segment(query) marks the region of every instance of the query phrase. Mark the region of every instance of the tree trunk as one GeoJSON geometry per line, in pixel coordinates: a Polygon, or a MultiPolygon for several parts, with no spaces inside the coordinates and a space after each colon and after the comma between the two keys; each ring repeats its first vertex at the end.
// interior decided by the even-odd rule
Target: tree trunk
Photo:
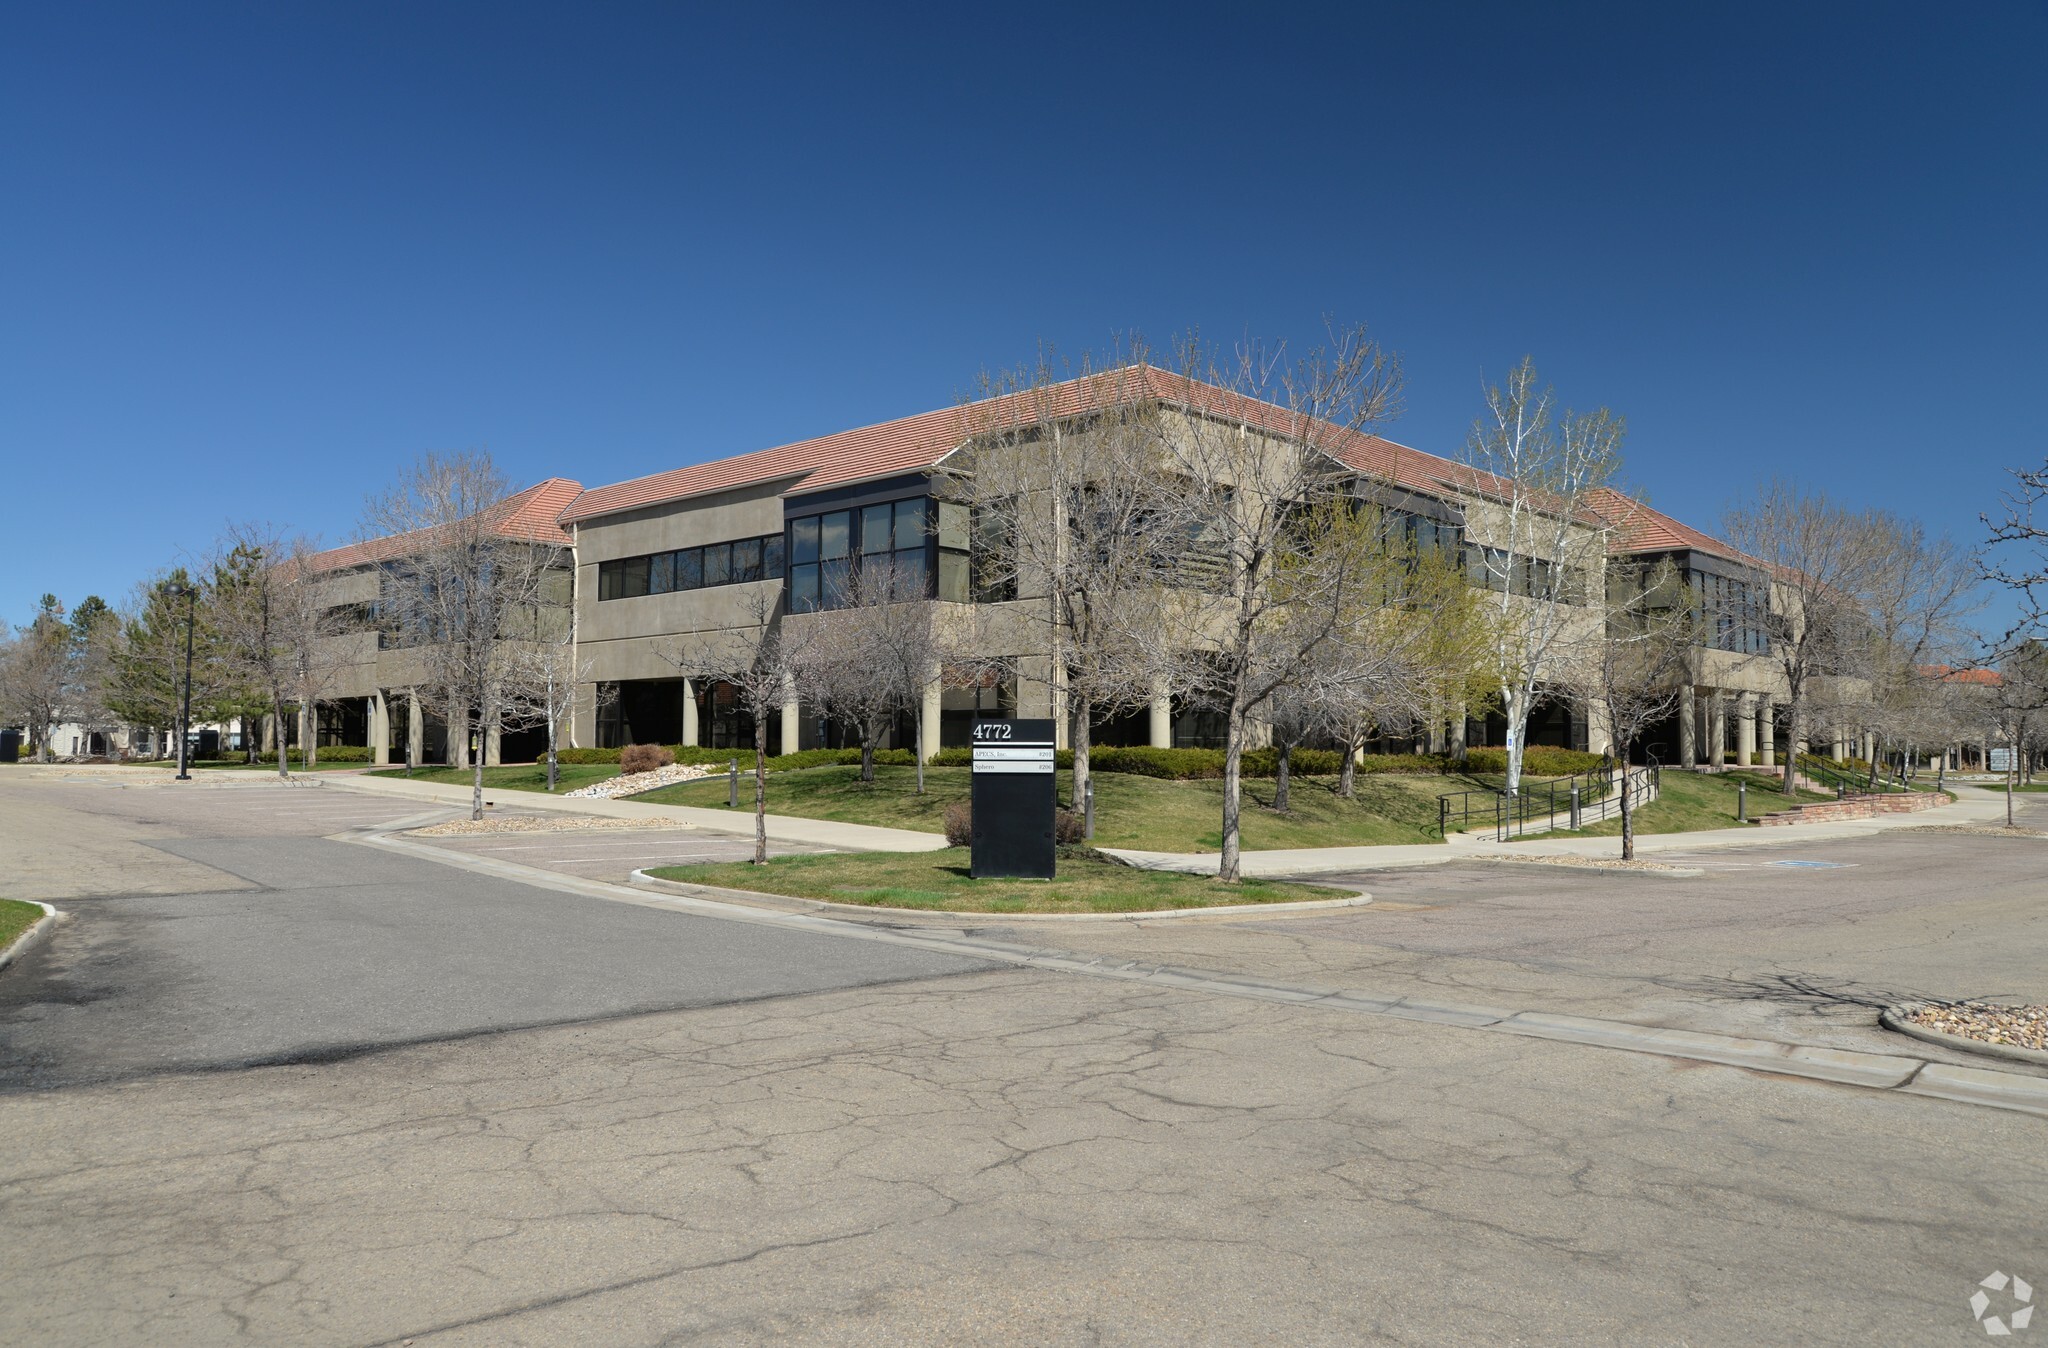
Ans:
{"type": "Polygon", "coordinates": [[[317,764],[317,705],[309,700],[305,707],[302,746],[302,762],[307,770],[312,770],[317,764]]]}
{"type": "Polygon", "coordinates": [[[284,717],[284,705],[281,690],[273,689],[273,707],[272,714],[274,718],[278,774],[281,779],[289,777],[289,756],[286,738],[287,723],[284,717]]]}
{"type": "Polygon", "coordinates": [[[2014,789],[2017,779],[2017,766],[2018,750],[2016,744],[2008,752],[2008,768],[2006,772],[2005,813],[2005,826],[2009,829],[2014,828],[2014,789]]]}
{"type": "Polygon", "coordinates": [[[1291,759],[1292,741],[1282,740],[1278,747],[1275,794],[1273,807],[1276,812],[1285,813],[1291,809],[1291,759]]]}
{"type": "Polygon", "coordinates": [[[1354,799],[1358,756],[1362,749],[1362,738],[1352,738],[1347,740],[1344,757],[1340,770],[1338,794],[1342,799],[1354,799]]]}
{"type": "Polygon", "coordinates": [[[1244,714],[1234,703],[1227,728],[1223,785],[1221,850],[1218,877],[1225,882],[1235,883],[1240,879],[1241,774],[1243,748],[1244,714]]]}
{"type": "Polygon", "coordinates": [[[864,722],[861,731],[859,780],[865,784],[872,784],[875,779],[875,765],[874,761],[875,743],[879,733],[877,727],[864,722]]]}
{"type": "Polygon", "coordinates": [[[1804,728],[1804,712],[1803,697],[1795,692],[1789,701],[1787,712],[1787,751],[1782,776],[1782,794],[1789,798],[1796,794],[1795,778],[1804,728]]]}
{"type": "Polygon", "coordinates": [[[1628,759],[1624,751],[1621,760],[1621,791],[1620,808],[1621,814],[1622,860],[1633,860],[1635,852],[1634,843],[1634,822],[1630,788],[1628,759]]]}
{"type": "Polygon", "coordinates": [[[1527,697],[1521,688],[1504,688],[1504,710],[1506,722],[1506,769],[1505,794],[1512,799],[1518,795],[1523,761],[1523,742],[1529,709],[1527,697]]]}
{"type": "Polygon", "coordinates": [[[756,716],[755,735],[756,760],[754,776],[755,798],[755,845],[753,864],[764,864],[768,861],[765,825],[765,771],[767,732],[767,719],[765,715],[756,716]]]}
{"type": "MultiPolygon", "coordinates": [[[[483,762],[485,755],[479,742],[476,752],[471,755],[473,791],[472,800],[472,820],[483,819],[483,762]]],[[[475,720],[476,731],[480,742],[484,719],[480,708],[475,720]]],[[[463,730],[465,742],[471,732],[469,718],[465,715],[463,730]]]]}
{"type": "Polygon", "coordinates": [[[558,731],[559,721],[556,716],[550,715],[547,722],[548,737],[547,758],[547,777],[546,790],[552,794],[558,787],[558,731]]]}
{"type": "Polygon", "coordinates": [[[255,725],[256,717],[246,713],[240,719],[244,743],[245,761],[247,765],[253,767],[260,763],[260,732],[255,725]]]}
{"type": "Polygon", "coordinates": [[[1080,703],[1072,723],[1072,747],[1073,755],[1071,808],[1077,812],[1085,811],[1087,786],[1091,773],[1092,745],[1092,703],[1084,698],[1080,703]]]}

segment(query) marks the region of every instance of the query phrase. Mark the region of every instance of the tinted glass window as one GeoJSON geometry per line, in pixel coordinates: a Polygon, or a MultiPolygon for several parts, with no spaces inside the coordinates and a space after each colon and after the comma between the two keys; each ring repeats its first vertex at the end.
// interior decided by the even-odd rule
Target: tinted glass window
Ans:
{"type": "Polygon", "coordinates": [[[618,561],[602,562],[599,568],[599,600],[608,600],[622,597],[622,566],[618,561]]]}
{"type": "Polygon", "coordinates": [[[692,590],[703,586],[703,550],[693,548],[676,553],[676,589],[681,590],[692,590]]]}
{"type": "Polygon", "coordinates": [[[850,512],[840,511],[818,517],[820,529],[820,543],[819,554],[822,559],[829,560],[847,557],[850,551],[849,533],[851,521],[850,512]]]}
{"type": "Polygon", "coordinates": [[[675,589],[674,576],[674,553],[666,553],[653,556],[650,560],[649,594],[665,594],[675,589]]]}
{"type": "Polygon", "coordinates": [[[714,586],[726,584],[730,579],[731,546],[726,544],[706,546],[703,550],[704,586],[714,586]]]}
{"type": "Polygon", "coordinates": [[[732,578],[735,583],[757,581],[762,578],[761,565],[761,539],[751,539],[732,543],[732,578]]]}
{"type": "Polygon", "coordinates": [[[763,575],[771,580],[784,576],[784,538],[780,535],[771,535],[764,539],[763,575]]]}
{"type": "Polygon", "coordinates": [[[626,559],[622,564],[623,578],[622,597],[637,597],[646,595],[648,591],[649,559],[645,557],[626,559]]]}
{"type": "Polygon", "coordinates": [[[956,602],[967,602],[969,598],[970,572],[968,554],[944,549],[939,555],[938,580],[938,599],[956,602]]]}
{"type": "Polygon", "coordinates": [[[791,560],[795,562],[809,562],[817,560],[820,540],[820,525],[816,517],[794,520],[790,526],[791,560]]]}
{"type": "Polygon", "coordinates": [[[815,611],[819,606],[819,568],[817,563],[802,563],[791,567],[789,581],[791,610],[798,612],[815,611]]]}
{"type": "Polygon", "coordinates": [[[849,586],[849,568],[846,560],[832,560],[822,563],[821,570],[820,602],[827,607],[839,607],[847,601],[849,586]]]}
{"type": "Polygon", "coordinates": [[[891,506],[886,504],[868,506],[862,509],[861,534],[861,549],[863,553],[875,553],[889,550],[892,545],[891,506]]]}
{"type": "Polygon", "coordinates": [[[912,548],[922,548],[926,536],[924,500],[919,499],[895,503],[895,547],[899,549],[912,548]]]}

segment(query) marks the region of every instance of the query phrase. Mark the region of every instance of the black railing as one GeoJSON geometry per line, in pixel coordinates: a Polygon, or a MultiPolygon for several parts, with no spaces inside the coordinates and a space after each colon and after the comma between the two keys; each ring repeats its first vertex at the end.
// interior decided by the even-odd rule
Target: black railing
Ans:
{"type": "Polygon", "coordinates": [[[1549,821],[1559,814],[1566,814],[1576,828],[1584,818],[1606,818],[1608,800],[1614,795],[1612,769],[1603,768],[1545,782],[1531,783],[1525,780],[1517,794],[1510,797],[1504,790],[1482,789],[1442,794],[1439,798],[1439,836],[1447,836],[1449,831],[1491,826],[1500,841],[1522,834],[1532,821],[1549,821]]]}
{"type": "Polygon", "coordinates": [[[1869,772],[1840,766],[1832,761],[1813,755],[1800,755],[1796,761],[1798,773],[1824,788],[1834,790],[1838,797],[1855,794],[1893,794],[1906,792],[1913,789],[1904,782],[1881,775],[1873,776],[1869,772]]]}

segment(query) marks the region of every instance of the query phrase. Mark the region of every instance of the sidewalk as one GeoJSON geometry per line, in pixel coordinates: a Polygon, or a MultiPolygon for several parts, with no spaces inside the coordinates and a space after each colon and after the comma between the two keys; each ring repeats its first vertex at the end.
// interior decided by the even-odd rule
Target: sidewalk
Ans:
{"type": "MultiPolygon", "coordinates": [[[[530,791],[496,790],[486,787],[485,798],[501,811],[549,811],[594,817],[665,820],[679,827],[744,837],[753,836],[753,815],[748,805],[738,810],[677,806],[595,798],[568,798],[530,791]]],[[[766,818],[766,833],[772,842],[801,844],[836,850],[908,853],[941,850],[948,844],[941,834],[770,814],[766,818]]],[[[321,786],[417,800],[429,804],[467,810],[473,798],[470,786],[351,774],[316,779],[321,786]]]]}
{"type": "MultiPolygon", "coordinates": [[[[1247,851],[1241,853],[1241,872],[1245,877],[1278,878],[1357,870],[1401,868],[1543,856],[1619,858],[1620,838],[1536,838],[1504,843],[1467,834],[1453,834],[1446,843],[1247,851]]],[[[2003,824],[2003,796],[1977,801],[1965,796],[1957,802],[1917,813],[1769,828],[1753,825],[1695,832],[1637,835],[1636,856],[1647,859],[1661,853],[1809,843],[1873,835],[1893,829],[1938,824],[2003,824]]],[[[1219,860],[1215,853],[1189,854],[1102,849],[1138,867],[1198,874],[1214,874],[1219,860]]]]}

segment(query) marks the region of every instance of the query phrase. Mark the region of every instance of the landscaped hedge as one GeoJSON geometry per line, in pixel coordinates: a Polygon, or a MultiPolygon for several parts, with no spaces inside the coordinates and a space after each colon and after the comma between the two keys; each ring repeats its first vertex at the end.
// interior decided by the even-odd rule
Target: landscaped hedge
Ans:
{"type": "MultiPolygon", "coordinates": [[[[931,765],[945,767],[970,767],[972,762],[972,749],[964,746],[941,749],[928,760],[931,765]]],[[[1073,762],[1073,752],[1068,749],[1060,749],[1055,752],[1055,764],[1057,769],[1071,769],[1073,762]]]]}
{"type": "Polygon", "coordinates": [[[557,762],[563,764],[616,764],[620,761],[622,750],[618,748],[559,748],[556,755],[557,762]]]}
{"type": "MultiPolygon", "coordinates": [[[[353,763],[368,763],[372,761],[372,752],[368,746],[337,745],[315,747],[314,756],[316,762],[353,763]]],[[[212,761],[245,762],[247,756],[238,752],[224,752],[212,761]]],[[[272,750],[259,753],[259,761],[274,764],[277,760],[277,752],[272,750]]],[[[289,749],[290,763],[302,762],[303,751],[295,746],[289,749]]]]}
{"type": "MultiPolygon", "coordinates": [[[[1522,771],[1531,776],[1555,777],[1568,776],[1596,770],[1608,761],[1601,755],[1564,749],[1551,746],[1533,745],[1525,748],[1522,771]]],[[[1487,774],[1503,774],[1507,767],[1507,751],[1503,748],[1476,748],[1469,751],[1465,767],[1468,772],[1487,774]]]]}

